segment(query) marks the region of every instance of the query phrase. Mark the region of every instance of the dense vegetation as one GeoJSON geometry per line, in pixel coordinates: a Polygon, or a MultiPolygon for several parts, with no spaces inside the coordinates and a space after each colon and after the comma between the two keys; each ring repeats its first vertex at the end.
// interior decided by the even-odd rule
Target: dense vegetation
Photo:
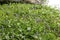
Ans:
{"type": "Polygon", "coordinates": [[[27,4],[23,4],[17,3],[19,4],[15,3],[11,4],[11,2],[9,5],[7,4],[0,5],[0,40],[60,40],[60,13],[57,9],[45,6],[39,5],[27,4]]]}

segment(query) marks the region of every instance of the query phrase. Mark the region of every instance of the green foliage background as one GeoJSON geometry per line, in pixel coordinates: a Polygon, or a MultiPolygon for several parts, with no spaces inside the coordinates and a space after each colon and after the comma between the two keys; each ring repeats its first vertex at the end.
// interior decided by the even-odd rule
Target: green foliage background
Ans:
{"type": "Polygon", "coordinates": [[[0,40],[60,40],[60,11],[54,8],[49,7],[40,5],[27,4],[23,4],[17,3],[19,4],[15,3],[10,4],[12,3],[8,4],[6,4],[0,5],[0,40]]]}

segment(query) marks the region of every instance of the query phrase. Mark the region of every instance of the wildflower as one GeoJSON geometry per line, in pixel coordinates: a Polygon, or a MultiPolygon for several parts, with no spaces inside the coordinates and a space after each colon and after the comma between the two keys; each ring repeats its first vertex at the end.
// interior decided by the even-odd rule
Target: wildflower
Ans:
{"type": "Polygon", "coordinates": [[[27,30],[30,31],[31,29],[31,27],[28,27],[27,30]]]}

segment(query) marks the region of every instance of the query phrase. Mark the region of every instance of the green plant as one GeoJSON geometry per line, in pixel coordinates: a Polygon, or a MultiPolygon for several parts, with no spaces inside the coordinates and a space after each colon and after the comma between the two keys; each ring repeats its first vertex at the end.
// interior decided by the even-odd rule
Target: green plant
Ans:
{"type": "Polygon", "coordinates": [[[59,38],[60,28],[60,14],[59,10],[58,10],[54,8],[49,7],[40,5],[27,4],[13,3],[8,4],[10,5],[6,4],[0,5],[0,40],[55,40],[58,36],[59,38]]]}

